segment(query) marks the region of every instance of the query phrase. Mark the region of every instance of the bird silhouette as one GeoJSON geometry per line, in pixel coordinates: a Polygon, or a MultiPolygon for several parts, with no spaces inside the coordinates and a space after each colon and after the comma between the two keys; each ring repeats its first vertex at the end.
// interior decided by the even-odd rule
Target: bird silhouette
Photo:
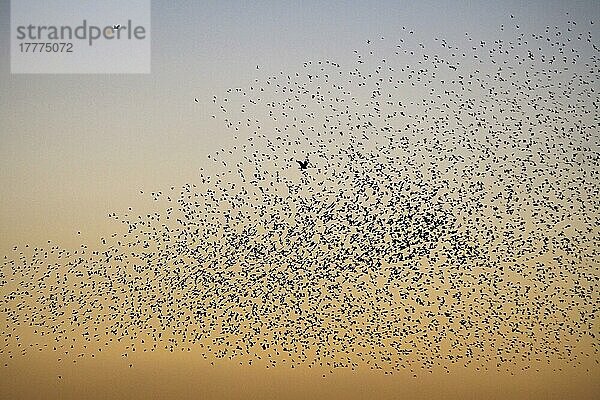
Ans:
{"type": "Polygon", "coordinates": [[[309,160],[307,159],[303,161],[299,160],[296,160],[297,164],[298,163],[301,170],[304,170],[308,168],[309,160]]]}

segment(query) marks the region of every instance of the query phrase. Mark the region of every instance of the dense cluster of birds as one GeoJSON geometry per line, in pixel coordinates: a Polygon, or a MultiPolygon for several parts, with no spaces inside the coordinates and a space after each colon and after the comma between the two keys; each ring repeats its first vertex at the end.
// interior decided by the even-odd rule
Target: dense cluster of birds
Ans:
{"type": "Polygon", "coordinates": [[[515,371],[554,361],[576,365],[586,358],[598,361],[599,255],[599,56],[593,22],[575,22],[566,16],[566,27],[548,26],[543,32],[527,32],[510,16],[496,41],[483,41],[466,34],[462,47],[440,38],[420,39],[404,27],[396,38],[369,38],[355,52],[352,66],[330,60],[307,61],[293,73],[281,72],[212,98],[213,117],[225,123],[229,145],[208,156],[195,183],[150,193],[157,208],[136,216],[134,210],[109,214],[127,230],[71,251],[54,245],[15,247],[15,256],[6,256],[1,271],[2,361],[40,348],[55,351],[59,360],[76,360],[119,345],[125,358],[134,351],[193,351],[210,361],[226,358],[273,367],[373,368],[390,373],[404,369],[419,372],[459,365],[515,371]]]}

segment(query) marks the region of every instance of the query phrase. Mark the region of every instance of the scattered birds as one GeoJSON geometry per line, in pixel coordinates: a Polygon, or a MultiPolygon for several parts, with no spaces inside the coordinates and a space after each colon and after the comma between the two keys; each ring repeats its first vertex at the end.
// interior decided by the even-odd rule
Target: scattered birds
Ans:
{"type": "Polygon", "coordinates": [[[346,66],[331,59],[307,61],[295,71],[283,71],[213,97],[214,113],[232,136],[231,146],[212,152],[194,182],[162,191],[139,191],[156,203],[153,211],[112,212],[107,216],[127,230],[72,250],[52,243],[17,245],[0,270],[3,358],[8,368],[12,358],[36,350],[55,351],[58,362],[73,362],[117,347],[125,361],[135,352],[191,351],[213,364],[219,359],[234,359],[269,368],[306,366],[325,370],[369,368],[387,373],[405,371],[413,376],[450,366],[515,372],[545,365],[577,365],[590,357],[598,362],[599,222],[598,51],[590,27],[568,19],[564,27],[550,26],[540,32],[505,24],[498,39],[472,37],[468,32],[459,44],[439,37],[431,44],[404,26],[398,39],[383,39],[354,50],[355,62],[346,66]],[[297,173],[309,166],[303,154],[311,154],[311,173],[297,173]]]}

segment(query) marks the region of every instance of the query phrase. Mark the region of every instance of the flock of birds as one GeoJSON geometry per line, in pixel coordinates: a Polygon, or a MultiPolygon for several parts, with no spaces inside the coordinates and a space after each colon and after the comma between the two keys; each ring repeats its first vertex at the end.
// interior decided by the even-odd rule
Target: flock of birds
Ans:
{"type": "Polygon", "coordinates": [[[213,117],[224,121],[231,144],[210,155],[196,182],[151,193],[157,209],[137,215],[131,210],[109,214],[127,230],[89,246],[68,250],[55,245],[15,247],[15,255],[5,257],[0,276],[3,347],[0,354],[7,367],[11,358],[36,350],[54,350],[58,360],[74,362],[112,347],[121,349],[123,358],[136,351],[193,351],[211,362],[224,358],[274,367],[356,368],[367,367],[391,373],[405,369],[415,373],[459,365],[477,369],[524,370],[542,365],[579,365],[586,359],[598,362],[599,256],[599,51],[592,36],[593,22],[580,23],[567,18],[566,25],[528,33],[511,18],[496,41],[485,41],[466,35],[462,47],[440,38],[418,40],[415,33],[403,28],[397,39],[370,39],[354,52],[354,64],[344,66],[332,60],[307,61],[297,72],[282,72],[212,98],[213,117]]]}

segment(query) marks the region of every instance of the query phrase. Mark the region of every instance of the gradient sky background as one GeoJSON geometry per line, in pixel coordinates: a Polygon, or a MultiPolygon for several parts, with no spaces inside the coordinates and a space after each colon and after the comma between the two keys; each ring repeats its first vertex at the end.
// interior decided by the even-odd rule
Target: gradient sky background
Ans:
{"type": "MultiPolygon", "coordinates": [[[[206,167],[206,155],[224,146],[230,134],[219,120],[212,119],[208,107],[213,95],[222,95],[228,88],[247,86],[252,80],[285,71],[299,71],[306,60],[334,59],[342,65],[353,61],[352,51],[371,37],[396,37],[402,26],[410,27],[421,38],[441,37],[461,45],[465,33],[491,41],[512,13],[531,31],[562,22],[567,11],[574,20],[586,21],[600,17],[600,2],[594,1],[301,1],[152,1],[152,74],[143,75],[18,75],[10,73],[9,0],[0,1],[0,221],[0,255],[7,254],[14,244],[43,244],[49,239],[68,248],[115,231],[115,224],[105,216],[110,212],[149,204],[138,192],[159,190],[197,180],[199,167],[206,167]]],[[[13,398],[42,397],[42,390],[72,398],[97,397],[106,389],[142,398],[158,393],[187,397],[218,398],[237,397],[245,393],[252,398],[281,398],[288,388],[294,390],[299,398],[366,398],[377,392],[376,398],[400,398],[404,391],[412,398],[600,398],[597,364],[593,374],[581,375],[576,371],[529,373],[514,377],[492,372],[481,374],[461,370],[449,376],[439,374],[412,381],[370,373],[353,375],[345,370],[323,382],[318,374],[242,369],[226,363],[209,371],[188,356],[164,355],[131,373],[116,359],[88,360],[69,372],[77,384],[68,389],[59,388],[52,379],[52,362],[40,356],[15,361],[19,367],[0,377],[0,397],[13,398]]]]}
{"type": "Polygon", "coordinates": [[[107,225],[106,214],[140,202],[139,189],[152,190],[192,181],[207,154],[217,149],[228,134],[220,121],[212,121],[205,107],[215,95],[221,95],[227,88],[245,86],[254,79],[284,71],[299,71],[304,61],[331,58],[343,63],[352,59],[352,50],[363,44],[365,39],[381,35],[394,37],[402,26],[410,27],[423,38],[439,37],[460,41],[467,31],[475,37],[491,37],[512,12],[533,29],[558,21],[568,11],[575,19],[600,14],[598,2],[529,1],[389,2],[238,2],[205,1],[152,2],[152,74],[145,75],[10,75],[9,50],[9,1],[1,1],[0,120],[0,249],[7,249],[16,243],[51,240],[67,245],[76,243],[73,235],[78,231],[95,235],[107,225]],[[201,100],[200,106],[192,101],[195,96],[201,100]]]}

